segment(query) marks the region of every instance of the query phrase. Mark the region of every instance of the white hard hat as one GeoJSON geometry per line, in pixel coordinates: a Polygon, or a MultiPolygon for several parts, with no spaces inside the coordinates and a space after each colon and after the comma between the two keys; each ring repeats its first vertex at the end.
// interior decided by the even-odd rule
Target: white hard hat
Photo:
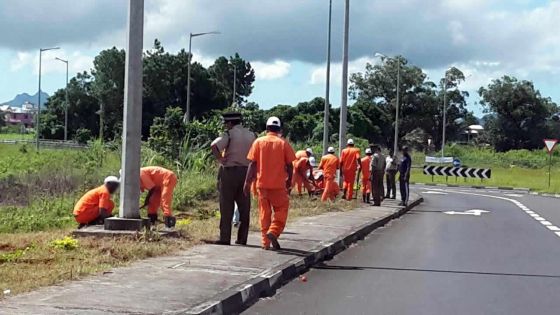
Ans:
{"type": "Polygon", "coordinates": [[[211,142],[211,147],[215,145],[220,141],[222,140],[222,137],[218,137],[211,142]]]}
{"type": "Polygon", "coordinates": [[[274,126],[281,127],[281,123],[279,118],[274,116],[273,116],[267,119],[266,126],[274,126]]]}
{"type": "Polygon", "coordinates": [[[352,139],[348,139],[347,142],[348,145],[354,145],[354,140],[352,139]]]}
{"type": "Polygon", "coordinates": [[[309,163],[310,161],[311,166],[315,167],[316,165],[316,161],[314,157],[313,156],[309,158],[309,163]]]}
{"type": "Polygon", "coordinates": [[[312,155],[313,155],[313,152],[311,148],[307,148],[306,151],[307,152],[312,155]]]}
{"type": "Polygon", "coordinates": [[[328,148],[327,152],[330,153],[335,153],[335,151],[334,147],[328,147],[328,148]]]}
{"type": "Polygon", "coordinates": [[[120,179],[115,176],[109,176],[104,179],[104,184],[111,183],[120,183],[120,179]]]}
{"type": "Polygon", "coordinates": [[[372,154],[372,150],[370,148],[366,148],[365,153],[366,154],[372,154]]]}

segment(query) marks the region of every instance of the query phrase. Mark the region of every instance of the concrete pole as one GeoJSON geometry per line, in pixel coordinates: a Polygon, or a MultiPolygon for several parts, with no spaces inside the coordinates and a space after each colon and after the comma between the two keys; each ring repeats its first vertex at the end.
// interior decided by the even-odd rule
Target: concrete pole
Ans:
{"type": "Polygon", "coordinates": [[[446,127],[447,121],[446,123],[447,117],[447,101],[446,97],[447,91],[447,72],[446,70],[445,75],[443,82],[443,116],[442,133],[442,137],[441,158],[445,157],[444,153],[446,140],[446,127]]]}
{"type": "Polygon", "coordinates": [[[400,112],[399,114],[400,100],[400,60],[398,57],[394,60],[397,61],[397,87],[396,91],[397,95],[396,100],[396,107],[395,128],[394,143],[393,154],[396,156],[398,153],[398,149],[399,127],[399,118],[400,112]]]}
{"type": "Polygon", "coordinates": [[[327,49],[326,81],[325,103],[324,110],[324,119],[323,142],[323,155],[326,155],[329,144],[329,126],[330,104],[330,98],[329,100],[330,92],[330,73],[331,51],[331,38],[332,4],[332,0],[329,0],[328,30],[327,49]]]}
{"type": "Polygon", "coordinates": [[[191,32],[189,35],[189,46],[188,59],[187,80],[187,101],[184,122],[188,124],[190,121],[190,109],[191,87],[191,75],[192,49],[192,39],[193,35],[191,32]]]}
{"type": "Polygon", "coordinates": [[[38,100],[37,104],[36,123],[35,129],[36,135],[36,150],[38,151],[40,147],[40,143],[39,142],[40,138],[39,131],[40,119],[40,115],[41,105],[40,107],[41,101],[41,76],[42,54],[43,50],[41,49],[40,48],[39,61],[39,73],[38,78],[39,76],[38,85],[38,100]]]}
{"type": "Polygon", "coordinates": [[[235,64],[234,63],[233,83],[233,90],[232,101],[232,105],[234,108],[237,107],[236,100],[236,92],[237,72],[237,68],[235,64]]]}
{"type": "Polygon", "coordinates": [[[136,219],[140,218],[139,209],[140,181],[140,177],[141,133],[142,103],[142,65],[143,35],[144,0],[129,0],[128,25],[125,77],[124,106],[122,165],[122,173],[120,195],[120,203],[119,216],[123,218],[136,219]]]}
{"type": "Polygon", "coordinates": [[[346,139],[347,119],[347,108],[348,86],[347,88],[348,80],[348,53],[349,31],[349,20],[350,0],[345,0],[345,10],[344,27],[343,50],[342,75],[341,105],[340,106],[340,119],[339,142],[339,155],[345,146],[346,139]]]}
{"type": "Polygon", "coordinates": [[[64,128],[64,141],[67,141],[68,129],[68,109],[69,103],[68,90],[69,84],[68,86],[69,78],[68,79],[69,71],[69,61],[66,61],[66,82],[65,101],[66,105],[65,103],[64,123],[65,121],[64,128]]]}

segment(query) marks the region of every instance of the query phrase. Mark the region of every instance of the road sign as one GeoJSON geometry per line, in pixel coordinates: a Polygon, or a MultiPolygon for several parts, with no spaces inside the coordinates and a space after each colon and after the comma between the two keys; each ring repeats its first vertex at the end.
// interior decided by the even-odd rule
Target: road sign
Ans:
{"type": "Polygon", "coordinates": [[[444,212],[445,214],[454,215],[467,215],[480,216],[484,213],[489,213],[489,211],[477,209],[472,209],[474,210],[463,211],[465,212],[454,211],[450,211],[444,212]]]}
{"type": "Polygon", "coordinates": [[[544,142],[547,150],[549,154],[552,154],[553,151],[558,142],[558,140],[556,139],[544,139],[544,142]]]}
{"type": "Polygon", "coordinates": [[[456,167],[461,167],[461,163],[460,159],[456,158],[453,161],[453,166],[456,167]]]}
{"type": "Polygon", "coordinates": [[[464,167],[435,166],[431,165],[425,165],[423,171],[425,175],[446,176],[451,176],[467,178],[491,179],[491,169],[468,168],[464,167]]]}
{"type": "Polygon", "coordinates": [[[425,163],[434,163],[439,164],[452,163],[453,161],[453,157],[436,157],[426,156],[425,159],[425,163]]]}

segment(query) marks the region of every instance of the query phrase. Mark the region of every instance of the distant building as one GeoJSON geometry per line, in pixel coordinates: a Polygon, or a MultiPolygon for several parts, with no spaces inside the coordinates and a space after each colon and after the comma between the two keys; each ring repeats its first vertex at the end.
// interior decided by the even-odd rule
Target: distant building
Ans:
{"type": "Polygon", "coordinates": [[[26,128],[34,128],[35,116],[37,110],[34,104],[27,102],[22,105],[22,108],[12,107],[8,105],[0,105],[0,115],[4,115],[4,120],[7,125],[21,125],[26,128]]]}

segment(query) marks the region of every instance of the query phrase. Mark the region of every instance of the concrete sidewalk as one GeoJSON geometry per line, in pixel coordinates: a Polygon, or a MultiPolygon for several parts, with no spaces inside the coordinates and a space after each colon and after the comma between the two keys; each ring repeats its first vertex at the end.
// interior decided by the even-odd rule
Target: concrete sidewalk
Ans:
{"type": "Polygon", "coordinates": [[[0,314],[177,314],[235,314],[243,310],[263,296],[272,295],[277,288],[307,270],[310,266],[333,256],[372,231],[404,213],[423,200],[417,195],[412,194],[410,207],[398,207],[396,202],[391,200],[385,202],[383,207],[366,206],[352,211],[328,213],[313,217],[302,218],[290,223],[280,239],[283,250],[278,252],[261,250],[260,245],[260,233],[251,233],[248,247],[204,245],[180,252],[176,255],[143,260],[128,267],[115,269],[108,273],[37,290],[0,301],[0,314]]]}

